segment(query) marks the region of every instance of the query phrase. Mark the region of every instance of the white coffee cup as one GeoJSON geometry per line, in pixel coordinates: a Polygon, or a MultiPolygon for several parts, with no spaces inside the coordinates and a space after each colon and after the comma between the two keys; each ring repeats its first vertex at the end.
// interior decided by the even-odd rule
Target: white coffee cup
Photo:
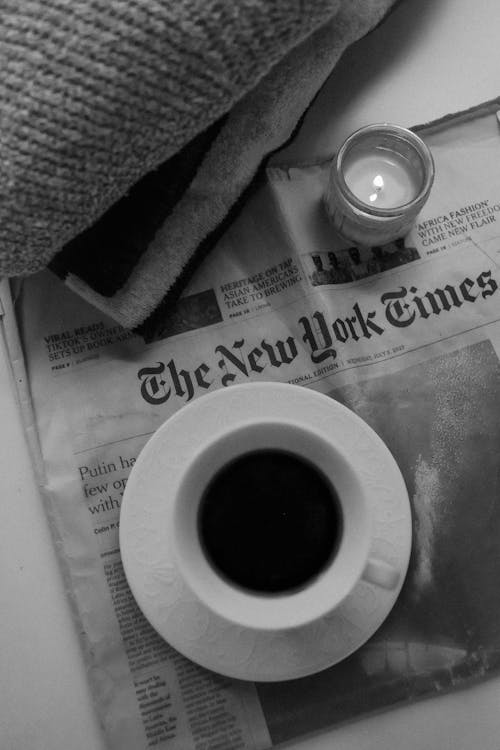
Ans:
{"type": "MultiPolygon", "coordinates": [[[[348,456],[318,433],[291,420],[269,421],[258,418],[234,428],[228,428],[212,442],[202,448],[187,469],[167,515],[173,553],[188,585],[196,596],[223,619],[245,627],[269,630],[281,630],[306,625],[327,614],[342,602],[361,578],[390,590],[396,587],[400,578],[400,571],[390,563],[370,556],[371,522],[369,487],[354,470],[348,456]],[[262,596],[234,585],[216,572],[205,554],[198,530],[199,506],[206,488],[217,472],[231,461],[246,454],[266,450],[284,451],[308,462],[326,477],[335,489],[340,507],[342,532],[339,546],[326,568],[309,583],[290,593],[262,596]]],[[[259,541],[255,539],[255,555],[259,554],[259,541]]],[[[338,500],[332,492],[332,504],[338,500]]]]}
{"type": "MultiPolygon", "coordinates": [[[[411,516],[406,488],[397,464],[380,438],[355,414],[328,397],[302,387],[271,383],[257,383],[233,387],[204,396],[169,419],[146,445],[130,475],[122,506],[120,541],[126,575],[141,609],[161,635],[186,656],[213,670],[236,677],[258,680],[287,679],[311,673],[339,661],[361,645],[381,624],[397,599],[407,569],[411,543],[411,516]],[[206,489],[221,470],[239,457],[262,451],[282,451],[312,466],[333,487],[332,498],[341,517],[341,535],[334,552],[324,568],[299,587],[270,594],[244,588],[220,573],[208,557],[200,535],[199,514],[206,489]]],[[[259,555],[259,542],[255,539],[255,554],[259,555]]]]}

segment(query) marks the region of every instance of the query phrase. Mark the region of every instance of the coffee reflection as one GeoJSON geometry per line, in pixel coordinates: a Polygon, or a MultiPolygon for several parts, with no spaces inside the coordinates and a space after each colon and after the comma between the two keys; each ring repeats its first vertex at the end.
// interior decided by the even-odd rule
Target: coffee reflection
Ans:
{"type": "Polygon", "coordinates": [[[227,580],[241,587],[262,593],[281,593],[300,588],[310,582],[324,570],[335,555],[342,533],[342,517],[337,494],[332,485],[317,468],[297,455],[280,450],[268,449],[246,453],[231,461],[218,471],[205,490],[200,505],[198,519],[198,530],[202,547],[209,562],[227,580]]]}

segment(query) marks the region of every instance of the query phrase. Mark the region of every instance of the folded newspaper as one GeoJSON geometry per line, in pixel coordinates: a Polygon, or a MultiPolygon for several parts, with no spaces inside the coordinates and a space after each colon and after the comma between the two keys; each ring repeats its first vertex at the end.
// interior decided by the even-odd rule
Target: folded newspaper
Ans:
{"type": "Polygon", "coordinates": [[[500,474],[497,467],[500,450],[500,170],[499,100],[418,129],[434,153],[437,178],[429,201],[406,240],[375,249],[351,247],[334,235],[321,209],[328,164],[269,169],[268,178],[197,275],[175,309],[148,343],[112,322],[62,286],[47,271],[4,289],[5,329],[27,433],[78,628],[97,709],[110,749],[133,750],[152,748],[233,750],[262,748],[384,708],[465,685],[494,672],[500,665],[500,474]],[[217,676],[188,661],[160,638],[140,613],[125,580],[118,545],[120,502],[129,472],[148,437],[172,413],[205,392],[250,380],[278,380],[316,389],[345,404],[367,421],[387,443],[404,474],[412,504],[415,537],[410,567],[399,601],[382,627],[366,645],[343,662],[311,677],[279,683],[253,684],[217,676]]]}

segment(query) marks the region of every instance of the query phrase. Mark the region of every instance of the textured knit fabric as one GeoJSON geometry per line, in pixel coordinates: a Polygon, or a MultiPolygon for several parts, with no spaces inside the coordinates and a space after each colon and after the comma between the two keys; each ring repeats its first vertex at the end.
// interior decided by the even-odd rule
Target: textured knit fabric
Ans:
{"type": "Polygon", "coordinates": [[[154,324],[171,298],[180,291],[196,262],[214,243],[241,204],[264,158],[286,142],[345,47],[365,33],[387,13],[391,0],[87,0],[0,0],[0,275],[28,275],[48,265],[74,289],[128,328],[154,324]]]}

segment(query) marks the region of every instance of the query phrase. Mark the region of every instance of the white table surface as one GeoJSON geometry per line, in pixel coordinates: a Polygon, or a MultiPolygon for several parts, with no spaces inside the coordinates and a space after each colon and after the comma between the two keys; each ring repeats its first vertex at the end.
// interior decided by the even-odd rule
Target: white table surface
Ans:
{"type": "MultiPolygon", "coordinates": [[[[105,750],[91,700],[74,625],[70,614],[44,513],[34,482],[2,347],[0,357],[0,750],[105,750]]],[[[298,159],[327,154],[343,137],[367,122],[392,121],[406,126],[421,123],[500,95],[500,2],[496,0],[406,0],[384,25],[346,54],[314,107],[290,153],[298,159]]],[[[471,750],[500,750],[500,677],[462,691],[400,708],[285,746],[297,750],[471,750]]]]}

